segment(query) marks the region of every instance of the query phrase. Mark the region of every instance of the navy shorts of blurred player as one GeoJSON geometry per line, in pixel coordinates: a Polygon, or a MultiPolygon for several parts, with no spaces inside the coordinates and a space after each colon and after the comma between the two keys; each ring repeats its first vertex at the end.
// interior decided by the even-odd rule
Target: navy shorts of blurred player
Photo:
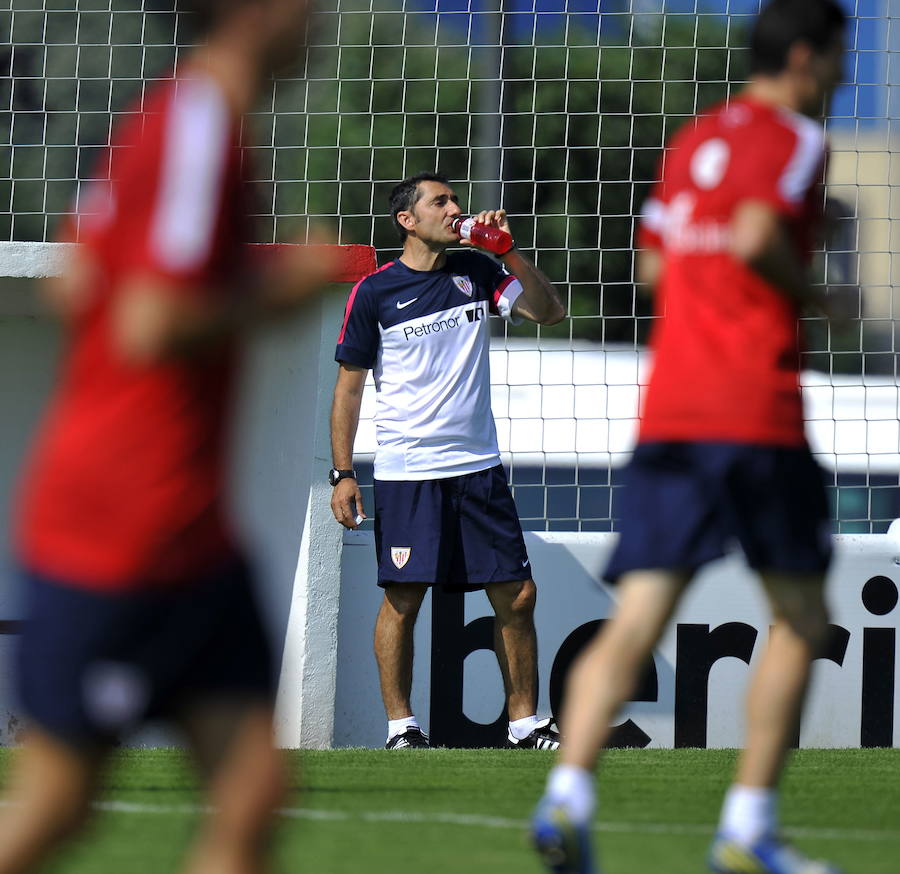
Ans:
{"type": "Polygon", "coordinates": [[[87,590],[29,574],[25,578],[26,620],[18,651],[18,693],[26,714],[45,731],[74,746],[109,745],[148,719],[180,717],[185,707],[225,698],[269,703],[274,700],[274,675],[270,650],[253,593],[250,575],[243,562],[235,562],[218,572],[183,586],[147,589],[112,594],[87,590]]]}
{"type": "Polygon", "coordinates": [[[830,518],[823,473],[807,448],[774,447],[718,442],[646,442],[638,445],[624,474],[618,514],[621,534],[603,578],[612,583],[628,572],[638,570],[681,570],[690,572],[723,555],[735,542],[741,546],[750,566],[756,570],[800,574],[825,573],[831,555],[830,518]]]}
{"type": "Polygon", "coordinates": [[[445,478],[416,481],[375,480],[374,487],[376,549],[378,560],[378,585],[408,582],[444,586],[454,589],[480,589],[486,584],[530,579],[532,573],[516,509],[503,467],[498,465],[482,471],[445,478]]]}

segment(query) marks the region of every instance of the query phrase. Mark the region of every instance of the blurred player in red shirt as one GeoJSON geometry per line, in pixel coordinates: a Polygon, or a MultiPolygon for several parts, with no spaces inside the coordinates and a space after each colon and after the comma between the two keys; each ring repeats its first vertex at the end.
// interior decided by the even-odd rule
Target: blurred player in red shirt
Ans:
{"type": "Polygon", "coordinates": [[[708,861],[717,874],[834,874],[831,866],[806,859],[778,839],[776,787],[788,747],[797,728],[812,661],[826,634],[828,619],[822,590],[830,556],[830,523],[823,478],[805,441],[799,385],[798,316],[804,306],[824,303],[808,277],[811,248],[822,214],[826,146],[820,120],[840,79],[845,15],[833,0],[772,0],[756,20],[751,46],[751,82],[737,98],[698,117],[676,134],[666,150],[660,181],[647,203],[638,241],[638,278],[656,290],[658,320],[653,338],[654,368],[646,394],[639,438],[623,487],[620,538],[604,577],[619,586],[617,611],[573,666],[566,689],[561,754],[533,820],[533,837],[550,871],[583,874],[593,871],[588,830],[595,806],[593,771],[615,715],[634,689],[644,665],[694,573],[736,540],[759,575],[775,618],[748,693],[746,743],[708,861]]]}
{"type": "Polygon", "coordinates": [[[246,564],[230,531],[224,503],[225,444],[236,339],[253,322],[294,308],[317,293],[335,273],[330,249],[299,247],[266,265],[251,262],[247,243],[252,237],[241,169],[240,126],[265,77],[299,55],[304,45],[309,0],[200,0],[194,6],[205,44],[180,65],[175,78],[158,84],[116,130],[108,154],[106,180],[93,182],[67,237],[80,241],[62,277],[48,285],[49,298],[67,327],[68,343],[58,386],[27,468],[20,496],[16,540],[25,580],[25,623],[17,669],[20,698],[31,725],[0,825],[0,874],[31,870],[86,817],[104,760],[117,741],[149,718],[168,717],[182,729],[206,779],[211,812],[190,853],[185,870],[199,874],[247,874],[262,871],[264,838],[283,783],[280,759],[273,747],[274,669],[246,564]]]}

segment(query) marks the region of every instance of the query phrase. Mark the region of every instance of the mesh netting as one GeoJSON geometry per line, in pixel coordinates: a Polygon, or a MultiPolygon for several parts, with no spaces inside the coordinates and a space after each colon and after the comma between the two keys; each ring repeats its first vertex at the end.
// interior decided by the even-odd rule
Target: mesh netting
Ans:
{"type": "MultiPolygon", "coordinates": [[[[247,134],[258,198],[258,241],[287,241],[304,232],[308,215],[333,221],[343,242],[372,244],[383,262],[396,254],[397,241],[386,213],[387,193],[399,179],[424,169],[443,169],[470,211],[501,204],[508,210],[517,242],[562,290],[572,317],[554,328],[495,326],[494,413],[520,511],[528,528],[606,530],[615,527],[617,474],[633,437],[651,306],[634,289],[632,243],[634,228],[664,140],[687,118],[737,89],[747,73],[744,47],[757,0],[611,0],[600,5],[594,0],[322,0],[305,72],[276,80],[250,119],[247,134]]],[[[834,151],[830,193],[842,218],[842,237],[822,261],[829,280],[860,284],[862,321],[837,331],[818,319],[807,320],[806,390],[814,448],[829,471],[841,531],[881,531],[899,512],[895,309],[897,230],[893,197],[899,174],[892,147],[897,126],[896,0],[848,0],[852,21],[846,81],[828,125],[834,151]]],[[[2,66],[9,76],[0,84],[0,240],[49,240],[107,141],[111,124],[154,78],[167,77],[190,38],[185,19],[136,0],[10,0],[0,16],[2,66]]],[[[363,459],[374,447],[371,398],[367,398],[357,447],[363,459]]]]}

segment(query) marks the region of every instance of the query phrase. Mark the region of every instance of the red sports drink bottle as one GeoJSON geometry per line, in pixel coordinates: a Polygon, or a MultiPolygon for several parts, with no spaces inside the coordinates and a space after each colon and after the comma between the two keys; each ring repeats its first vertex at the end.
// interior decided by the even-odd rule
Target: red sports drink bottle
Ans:
{"type": "Polygon", "coordinates": [[[460,216],[451,221],[450,228],[463,239],[468,240],[478,247],[499,255],[503,255],[509,252],[514,246],[513,239],[509,233],[497,227],[477,222],[475,218],[460,216]]]}

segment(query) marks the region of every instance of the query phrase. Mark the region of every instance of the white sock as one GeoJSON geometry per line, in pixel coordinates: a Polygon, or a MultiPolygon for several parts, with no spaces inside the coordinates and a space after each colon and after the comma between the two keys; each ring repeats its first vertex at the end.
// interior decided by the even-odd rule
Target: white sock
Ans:
{"type": "Polygon", "coordinates": [[[520,719],[509,722],[509,731],[516,740],[521,740],[528,736],[536,727],[540,721],[536,715],[532,715],[520,719]]]}
{"type": "Polygon", "coordinates": [[[593,774],[577,766],[561,764],[553,768],[548,777],[546,792],[547,797],[564,807],[573,821],[580,824],[589,822],[593,815],[596,804],[593,774]]]}
{"type": "Polygon", "coordinates": [[[413,727],[419,728],[417,720],[415,716],[410,716],[404,718],[388,721],[388,734],[387,741],[413,727]]]}
{"type": "Polygon", "coordinates": [[[777,818],[777,793],[774,789],[758,787],[749,787],[735,784],[729,789],[724,802],[720,822],[720,831],[729,838],[748,847],[763,837],[775,833],[777,818]]]}

